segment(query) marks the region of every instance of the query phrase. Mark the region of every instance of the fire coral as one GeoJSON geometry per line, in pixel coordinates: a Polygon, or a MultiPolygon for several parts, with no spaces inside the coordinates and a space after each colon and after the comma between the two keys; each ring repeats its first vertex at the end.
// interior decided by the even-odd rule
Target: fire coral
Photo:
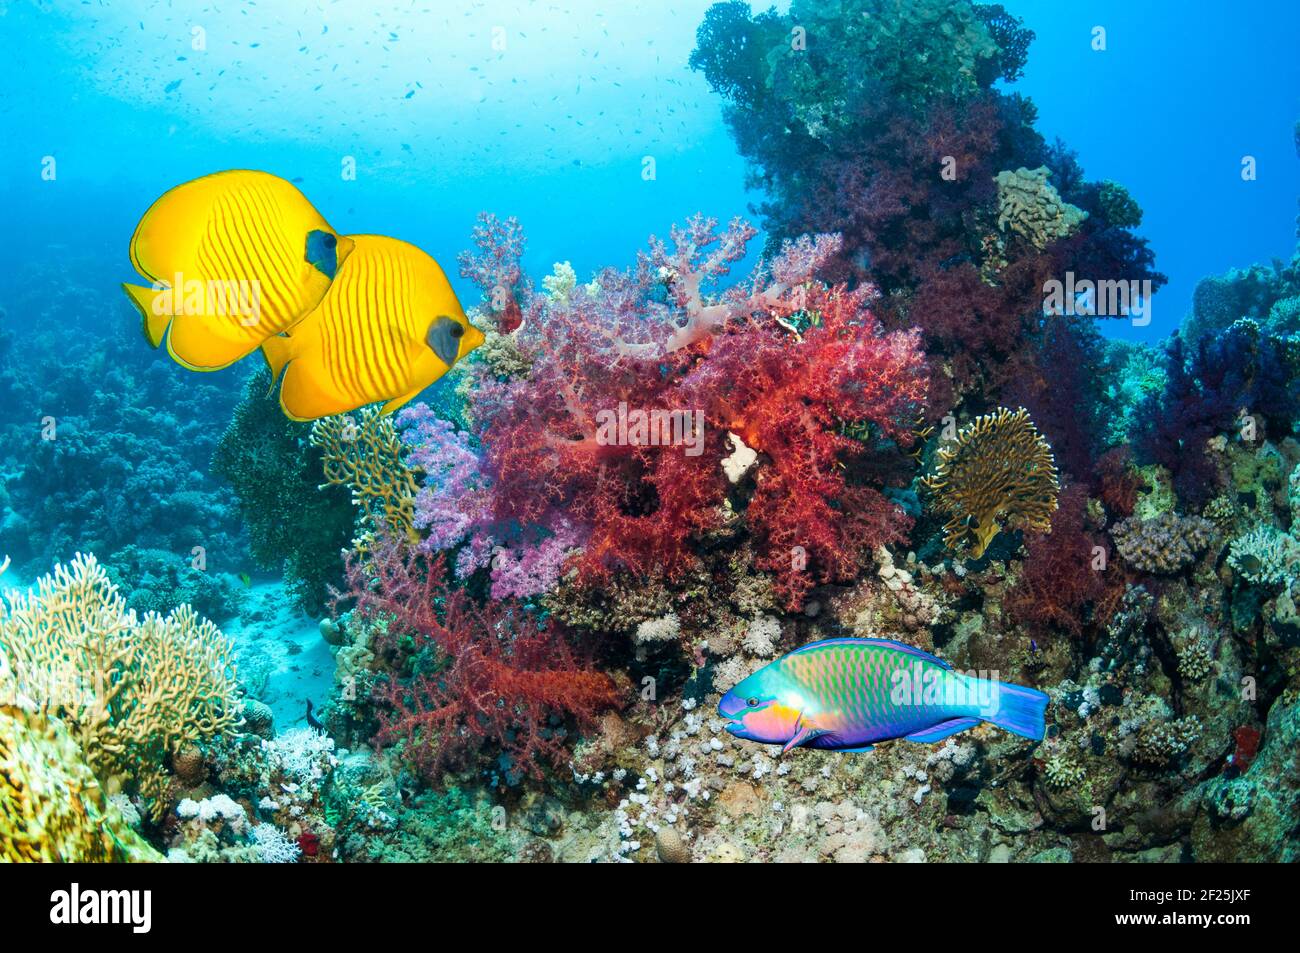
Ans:
{"type": "Polygon", "coordinates": [[[1051,532],[1051,515],[1057,508],[1058,479],[1050,445],[1040,436],[1023,407],[1014,412],[1002,407],[995,413],[978,417],[958,433],[953,446],[939,449],[939,467],[923,482],[935,495],[938,506],[951,516],[945,527],[948,548],[955,549],[969,536],[974,540],[972,555],[978,559],[1004,526],[1051,532]]]}

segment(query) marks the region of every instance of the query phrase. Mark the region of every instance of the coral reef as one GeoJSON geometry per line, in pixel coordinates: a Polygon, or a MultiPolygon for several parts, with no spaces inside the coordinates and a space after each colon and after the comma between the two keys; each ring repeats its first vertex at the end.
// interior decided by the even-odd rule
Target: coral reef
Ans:
{"type": "Polygon", "coordinates": [[[810,1],[792,3],[788,13],[753,12],[741,2],[717,3],[705,15],[690,62],[725,101],[725,118],[754,183],[766,193],[760,208],[772,248],[805,233],[838,232],[844,240],[827,273],[871,282],[886,294],[880,312],[887,325],[920,327],[933,363],[935,387],[1006,402],[1001,386],[1023,374],[1037,328],[1027,317],[1041,312],[1044,282],[1065,272],[1163,284],[1144,241],[1132,234],[1141,212],[1121,201],[1113,183],[1088,184],[1071,153],[1045,143],[1033,127],[1036,113],[1032,103],[994,84],[1020,75],[1032,33],[1002,7],[959,0],[847,0],[830,6],[810,1]]]}
{"type": "Polygon", "coordinates": [[[413,542],[417,540],[414,524],[415,499],[418,489],[414,475],[403,460],[402,445],[392,418],[381,413],[380,408],[366,407],[356,413],[324,417],[312,423],[310,444],[321,449],[325,484],[349,488],[354,505],[358,508],[363,541],[381,532],[400,533],[413,542]]]}
{"type": "Polygon", "coordinates": [[[998,209],[996,226],[1004,233],[1008,232],[1040,251],[1053,242],[1071,235],[1087,216],[1086,212],[1063,201],[1054,187],[1047,181],[1050,171],[1045,165],[1034,170],[1022,169],[1001,172],[996,176],[998,209]]]}
{"type": "Polygon", "coordinates": [[[199,619],[187,605],[164,617],[152,612],[136,619],[93,556],[79,556],[66,567],[57,565],[53,574],[38,581],[32,593],[15,593],[0,611],[0,647],[10,676],[4,690],[12,701],[64,719],[91,766],[102,776],[124,775],[150,803],[155,818],[162,813],[169,778],[165,759],[184,744],[215,736],[238,725],[237,691],[230,645],[211,622],[199,619]]]}
{"type": "MultiPolygon", "coordinates": [[[[104,791],[68,731],[57,721],[7,704],[0,707],[0,860],[11,862],[55,862],[156,861],[162,858],[129,826],[104,791]]],[[[6,688],[0,678],[0,691],[6,688]]]]}
{"type": "MultiPolygon", "coordinates": [[[[710,290],[744,254],[753,230],[737,220],[720,234],[716,222],[699,217],[672,231],[671,244],[653,240],[633,272],[602,271],[593,286],[575,287],[563,298],[535,294],[511,258],[519,246],[483,247],[461,264],[465,275],[495,282],[502,269],[514,282],[507,294],[523,311],[514,346],[528,357],[526,373],[502,379],[490,364],[479,364],[471,420],[481,451],[463,439],[434,448],[448,430],[420,422],[426,412],[412,411],[410,460],[438,475],[425,484],[419,519],[455,528],[433,545],[469,540],[455,560],[460,576],[490,565],[496,594],[532,595],[559,578],[562,566],[571,565],[583,583],[607,585],[616,574],[662,573],[675,582],[700,566],[696,546],[707,537],[747,529],[759,550],[757,565],[774,573],[786,603],[797,607],[815,582],[850,579],[877,544],[899,539],[908,519],[872,485],[872,456],[896,454],[913,439],[909,428],[925,397],[924,368],[914,334],[884,333],[870,312],[871,290],[826,285],[814,275],[839,246],[833,235],[789,243],[750,280],[719,294],[710,290]],[[723,463],[740,444],[757,455],[742,496],[733,492],[723,463]],[[450,492],[469,486],[473,492],[451,504],[450,492]]],[[[522,236],[517,225],[485,218],[477,237],[522,236]]]]}
{"type": "Polygon", "coordinates": [[[1181,517],[1173,513],[1165,512],[1149,519],[1141,519],[1136,515],[1116,524],[1110,531],[1120,556],[1133,566],[1145,572],[1161,574],[1178,572],[1211,544],[1215,536],[1215,529],[1210,521],[1198,516],[1181,517]]]}
{"type": "Polygon", "coordinates": [[[554,625],[545,626],[515,606],[476,606],[461,589],[448,587],[444,560],[411,549],[390,537],[377,541],[367,560],[349,559],[348,576],[360,619],[387,618],[387,629],[378,651],[405,656],[406,661],[395,667],[407,677],[393,676],[372,688],[378,707],[380,743],[401,743],[402,755],[425,776],[437,778],[450,764],[463,765],[486,740],[504,776],[541,775],[542,762],[562,763],[567,758],[568,736],[563,719],[588,725],[597,711],[617,703],[619,697],[611,677],[583,666],[554,625]]]}
{"type": "Polygon", "coordinates": [[[328,586],[342,581],[342,555],[352,539],[356,514],[344,487],[322,486],[323,466],[320,450],[308,444],[309,426],[286,419],[271,391],[270,372],[264,369],[249,377],[231,421],[218,441],[212,459],[212,471],[232,485],[240,514],[249,534],[251,558],[264,570],[282,572],[297,604],[312,615],[320,615],[328,598],[328,586]]]}

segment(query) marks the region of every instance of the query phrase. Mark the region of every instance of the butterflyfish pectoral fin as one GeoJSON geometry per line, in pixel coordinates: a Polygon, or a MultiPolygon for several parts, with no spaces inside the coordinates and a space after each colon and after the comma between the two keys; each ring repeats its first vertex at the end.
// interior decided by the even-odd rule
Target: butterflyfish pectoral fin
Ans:
{"type": "Polygon", "coordinates": [[[981,722],[978,718],[965,717],[952,719],[926,729],[904,736],[904,740],[920,743],[930,743],[939,741],[959,732],[967,730],[974,727],[981,722]]]}
{"type": "Polygon", "coordinates": [[[122,283],[122,287],[131,302],[141,314],[145,337],[154,348],[161,346],[168,326],[174,317],[169,311],[159,313],[156,303],[165,290],[122,283]]]}
{"type": "Polygon", "coordinates": [[[292,358],[292,340],[284,335],[275,335],[268,338],[261,343],[261,351],[271,373],[273,390],[285,367],[292,358]]]}
{"type": "Polygon", "coordinates": [[[381,410],[381,415],[388,415],[395,411],[416,397],[424,388],[421,387],[384,404],[381,410]]]}

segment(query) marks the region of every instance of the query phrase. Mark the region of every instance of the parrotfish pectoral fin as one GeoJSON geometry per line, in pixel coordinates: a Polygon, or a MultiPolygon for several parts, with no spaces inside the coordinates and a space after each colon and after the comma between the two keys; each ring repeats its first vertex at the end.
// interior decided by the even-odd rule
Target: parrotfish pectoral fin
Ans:
{"type": "Polygon", "coordinates": [[[842,753],[864,753],[874,751],[874,745],[867,745],[867,746],[847,748],[831,749],[842,753]]]}
{"type": "Polygon", "coordinates": [[[156,314],[155,302],[165,291],[148,287],[144,287],[123,283],[122,287],[130,300],[142,316],[144,333],[151,346],[157,348],[162,344],[167,328],[174,316],[170,313],[156,314]]]}
{"type": "Polygon", "coordinates": [[[979,724],[981,719],[970,717],[963,717],[946,721],[927,729],[904,736],[904,740],[920,743],[931,743],[939,741],[959,732],[967,730],[979,724]]]}
{"type": "Polygon", "coordinates": [[[1041,741],[1045,733],[1045,711],[1050,699],[1048,695],[1035,689],[1006,683],[992,683],[997,693],[993,711],[983,716],[985,720],[1008,732],[1037,741],[1041,741]]]}
{"type": "Polygon", "coordinates": [[[782,749],[782,756],[794,748],[805,745],[818,737],[827,734],[826,730],[817,728],[807,723],[801,718],[797,724],[795,734],[785,744],[782,749]]]}

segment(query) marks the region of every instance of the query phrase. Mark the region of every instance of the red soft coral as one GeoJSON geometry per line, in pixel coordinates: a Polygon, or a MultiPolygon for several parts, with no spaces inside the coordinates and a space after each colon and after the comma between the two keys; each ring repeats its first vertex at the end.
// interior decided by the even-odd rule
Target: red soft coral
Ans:
{"type": "Polygon", "coordinates": [[[868,451],[871,442],[890,440],[909,445],[913,437],[908,429],[924,399],[926,370],[915,332],[884,334],[867,308],[870,292],[810,283],[801,287],[800,311],[782,315],[779,306],[716,338],[707,359],[699,362],[682,384],[715,427],[733,432],[765,458],[756,472],[756,490],[745,513],[748,525],[760,544],[759,566],[777,572],[779,590],[793,610],[814,582],[844,581],[856,575],[872,548],[902,538],[911,521],[870,486],[849,486],[845,466],[868,451]],[[799,335],[788,330],[799,315],[814,322],[799,335]]]}
{"type": "Polygon", "coordinates": [[[790,244],[751,280],[723,291],[713,286],[744,253],[753,230],[737,219],[719,235],[717,221],[697,217],[673,231],[671,245],[654,240],[631,273],[608,270],[597,275],[597,290],[578,286],[563,297],[523,296],[524,322],[514,341],[531,362],[527,375],[502,382],[483,372],[474,409],[493,486],[495,518],[506,524],[544,523],[560,513],[585,533],[585,545],[576,562],[582,581],[603,582],[615,571],[679,577],[699,566],[698,542],[727,520],[724,506],[729,490],[720,461],[732,451],[728,430],[763,455],[744,519],[761,547],[761,565],[776,572],[787,603],[796,608],[814,581],[844,580],[856,573],[870,548],[899,538],[911,523],[874,488],[849,480],[845,467],[872,448],[912,441],[908,430],[924,400],[926,371],[916,332],[885,334],[869,310],[873,290],[826,286],[814,274],[841,248],[837,236],[806,237],[790,244]],[[598,421],[621,410],[676,416],[704,426],[687,444],[605,439],[598,421]]]}
{"type": "Polygon", "coordinates": [[[433,780],[449,767],[465,765],[485,742],[508,759],[510,772],[541,777],[543,763],[562,766],[571,754],[565,725],[591,726],[597,712],[617,704],[618,696],[610,676],[582,665],[562,634],[551,625],[541,627],[534,616],[507,602],[479,605],[462,589],[449,587],[442,555],[434,557],[391,539],[379,540],[364,560],[351,555],[347,564],[348,595],[355,599],[357,616],[387,625],[375,648],[397,666],[423,665],[407,678],[396,674],[376,683],[372,696],[378,703],[378,744],[401,744],[403,756],[423,775],[433,780]]]}

